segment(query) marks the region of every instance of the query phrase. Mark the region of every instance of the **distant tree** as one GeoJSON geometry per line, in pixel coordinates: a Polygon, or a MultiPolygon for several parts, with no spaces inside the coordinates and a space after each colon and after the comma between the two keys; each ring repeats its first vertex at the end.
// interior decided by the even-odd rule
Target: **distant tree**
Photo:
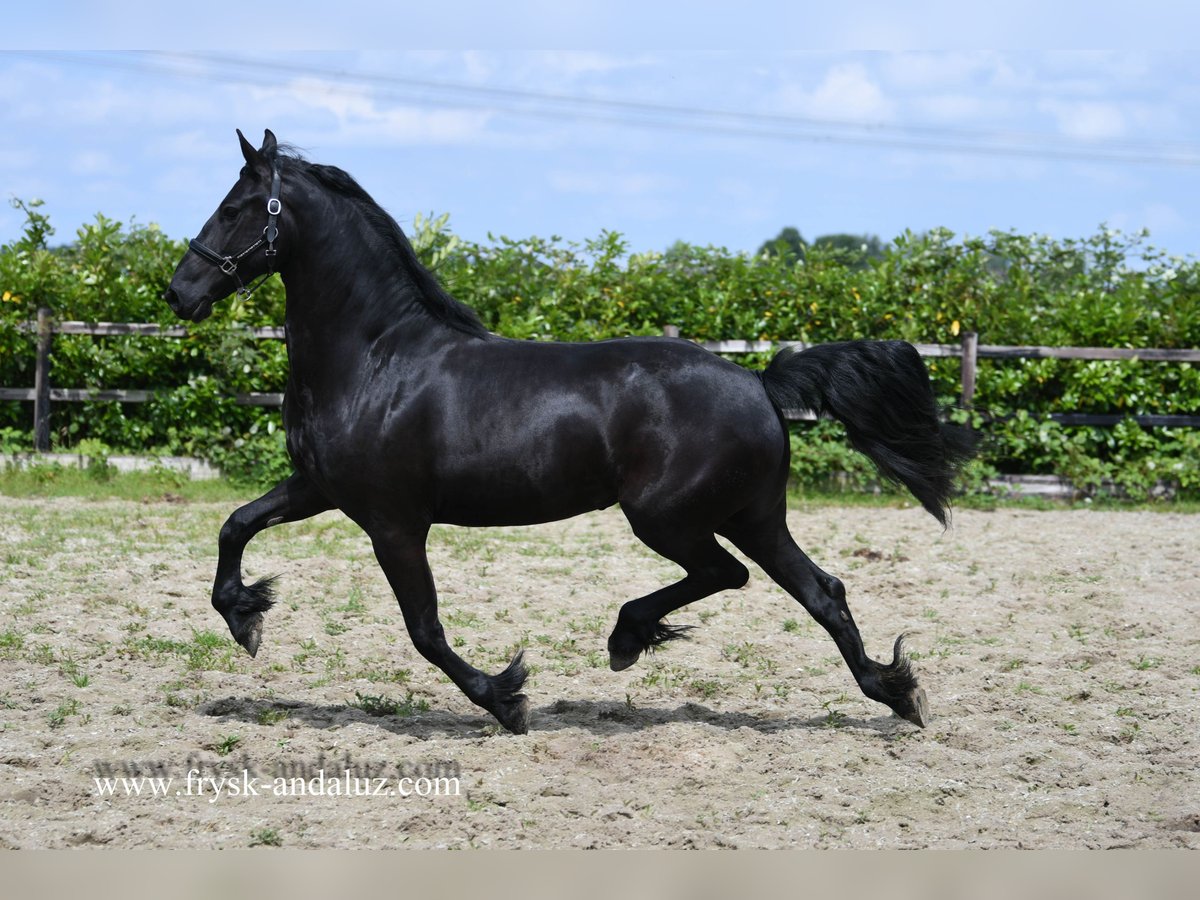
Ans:
{"type": "Polygon", "coordinates": [[[690,244],[682,240],[677,240],[671,244],[665,252],[663,258],[665,263],[670,266],[681,266],[691,262],[695,255],[695,248],[690,244]]]}
{"type": "Polygon", "coordinates": [[[834,251],[854,268],[864,268],[873,261],[883,257],[883,244],[877,235],[830,234],[817,237],[812,246],[834,251]]]}
{"type": "Polygon", "coordinates": [[[808,244],[795,227],[788,226],[783,228],[776,237],[763,243],[758,250],[756,256],[784,256],[797,261],[804,260],[808,244]]]}

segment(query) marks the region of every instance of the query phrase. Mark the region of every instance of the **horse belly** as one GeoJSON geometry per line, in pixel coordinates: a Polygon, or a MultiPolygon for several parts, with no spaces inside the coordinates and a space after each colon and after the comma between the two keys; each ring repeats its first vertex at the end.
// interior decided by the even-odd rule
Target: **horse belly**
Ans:
{"type": "Polygon", "coordinates": [[[520,525],[555,521],[614,505],[618,496],[607,448],[592,429],[559,428],[552,433],[493,433],[472,451],[449,454],[441,460],[434,490],[435,521],[461,525],[520,525]]]}

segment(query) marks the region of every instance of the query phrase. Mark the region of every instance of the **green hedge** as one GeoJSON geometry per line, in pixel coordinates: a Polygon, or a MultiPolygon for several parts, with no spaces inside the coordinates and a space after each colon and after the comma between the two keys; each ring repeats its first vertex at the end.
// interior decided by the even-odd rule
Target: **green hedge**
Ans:
{"type": "MultiPolygon", "coordinates": [[[[1144,233],[1130,235],[1106,229],[1079,241],[1001,232],[970,239],[941,230],[897,237],[869,264],[844,252],[812,247],[803,262],[679,244],[662,253],[632,253],[620,234],[609,231],[581,245],[554,238],[492,238],[479,244],[460,240],[446,229],[446,220],[417,217],[411,238],[453,294],[474,306],[490,329],[520,339],[588,340],[631,334],[657,334],[669,323],[693,339],[797,339],[816,342],[861,338],[899,338],[917,342],[954,342],[962,330],[976,330],[984,343],[1168,348],[1200,346],[1200,264],[1149,247],[1144,233]]],[[[245,303],[227,300],[185,340],[60,335],[55,338],[52,381],[60,387],[158,388],[159,396],[148,404],[55,404],[52,441],[62,449],[89,438],[114,450],[194,454],[213,460],[246,481],[266,482],[287,471],[277,411],[236,406],[235,392],[283,390],[288,363],[281,342],[250,340],[244,327],[282,323],[284,297],[276,279],[245,303]]],[[[1003,472],[1060,473],[1089,488],[1112,482],[1136,497],[1161,480],[1189,494],[1200,494],[1200,430],[1139,427],[1130,419],[1113,428],[1060,426],[1044,418],[1049,412],[1196,414],[1200,409],[1200,372],[1190,364],[1120,361],[982,360],[975,402],[994,417],[975,480],[1003,472]]],[[[27,216],[25,234],[0,250],[0,385],[32,385],[33,337],[16,327],[44,303],[61,319],[177,323],[160,296],[186,246],[151,226],[125,226],[99,215],[67,246],[52,248],[50,222],[36,202],[13,201],[27,216]]],[[[857,486],[873,480],[869,464],[846,449],[834,423],[796,426],[795,476],[804,484],[824,483],[837,471],[857,486]]],[[[9,450],[28,446],[32,405],[0,402],[0,445],[9,450]]],[[[956,359],[928,361],[938,394],[948,403],[957,399],[960,371],[956,359]]],[[[740,357],[742,363],[761,366],[762,359],[740,357]]]]}

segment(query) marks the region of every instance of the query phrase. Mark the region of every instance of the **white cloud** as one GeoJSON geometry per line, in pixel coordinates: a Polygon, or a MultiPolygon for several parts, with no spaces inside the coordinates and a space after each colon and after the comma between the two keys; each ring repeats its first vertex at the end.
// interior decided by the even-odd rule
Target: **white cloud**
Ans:
{"type": "Polygon", "coordinates": [[[1127,131],[1126,117],[1116,104],[1090,101],[1074,102],[1047,100],[1038,104],[1038,109],[1053,116],[1061,133],[1073,138],[1088,140],[1100,140],[1124,137],[1127,131]]]}
{"type": "Polygon", "coordinates": [[[883,57],[878,68],[889,88],[908,90],[932,90],[963,89],[967,82],[995,72],[1002,62],[998,54],[987,52],[915,52],[891,54],[883,57]]]}
{"type": "Polygon", "coordinates": [[[328,82],[318,78],[301,78],[293,81],[284,89],[260,89],[255,92],[259,101],[274,104],[276,114],[282,112],[310,116],[313,110],[326,112],[336,120],[339,132],[333,137],[338,140],[380,138],[399,143],[422,144],[468,143],[482,136],[494,114],[486,109],[433,109],[407,104],[384,104],[370,89],[328,82]]]}
{"type": "Polygon", "coordinates": [[[851,62],[836,64],[826,71],[822,80],[811,91],[796,83],[785,85],[777,94],[778,108],[787,112],[819,118],[852,121],[875,122],[892,118],[893,106],[862,64],[851,62]]]}

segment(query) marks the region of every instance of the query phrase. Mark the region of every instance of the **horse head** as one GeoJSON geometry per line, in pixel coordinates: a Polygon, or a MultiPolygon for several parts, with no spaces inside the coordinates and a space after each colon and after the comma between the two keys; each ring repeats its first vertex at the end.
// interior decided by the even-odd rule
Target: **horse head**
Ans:
{"type": "Polygon", "coordinates": [[[164,298],[179,317],[198,322],[210,315],[214,303],[235,292],[247,297],[264,280],[277,270],[277,240],[283,215],[276,136],[266,129],[262,146],[256,150],[238,129],[238,136],[245,162],[237,181],[195,238],[177,267],[164,298]]]}

